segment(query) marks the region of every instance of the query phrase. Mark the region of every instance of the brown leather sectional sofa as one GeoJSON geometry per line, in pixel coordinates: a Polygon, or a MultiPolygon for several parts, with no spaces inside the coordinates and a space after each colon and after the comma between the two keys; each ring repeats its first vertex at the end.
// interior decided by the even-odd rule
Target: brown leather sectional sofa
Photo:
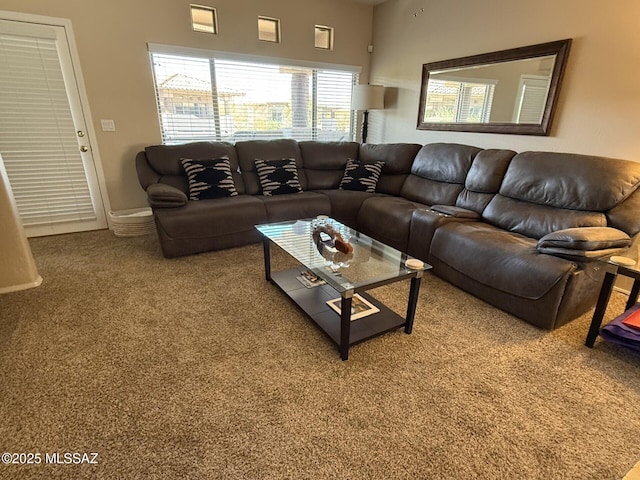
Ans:
{"type": "Polygon", "coordinates": [[[150,146],[136,156],[137,175],[152,207],[164,257],[173,257],[249,244],[261,240],[253,225],[328,214],[364,233],[432,264],[434,273],[478,297],[541,328],[555,329],[587,311],[595,302],[603,272],[595,258],[615,253],[626,247],[640,230],[640,163],[583,155],[543,152],[517,152],[451,144],[379,144],[301,142],[282,140],[229,143],[203,142],[173,146],[150,146]],[[181,158],[205,159],[228,156],[238,196],[210,200],[188,201],[188,182],[180,162],[181,158]],[[254,159],[270,159],[295,158],[303,193],[262,196],[254,159]],[[374,194],[338,189],[348,157],[364,162],[381,161],[385,163],[374,194]]]}

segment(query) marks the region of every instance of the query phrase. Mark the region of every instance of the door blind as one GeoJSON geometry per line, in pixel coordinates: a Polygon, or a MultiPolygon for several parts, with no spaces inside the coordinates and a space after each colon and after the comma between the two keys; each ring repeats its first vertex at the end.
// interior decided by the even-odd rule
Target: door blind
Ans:
{"type": "Polygon", "coordinates": [[[96,218],[69,104],[55,39],[0,33],[0,146],[0,150],[11,185],[20,217],[24,226],[83,220],[92,220],[96,218]]]}

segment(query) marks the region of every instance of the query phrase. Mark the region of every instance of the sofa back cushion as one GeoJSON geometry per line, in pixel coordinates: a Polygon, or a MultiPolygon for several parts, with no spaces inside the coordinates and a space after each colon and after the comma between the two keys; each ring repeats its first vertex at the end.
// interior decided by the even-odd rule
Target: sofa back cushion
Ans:
{"type": "Polygon", "coordinates": [[[524,235],[531,238],[538,239],[552,232],[569,228],[586,227],[602,227],[607,226],[606,216],[600,212],[574,210],[530,203],[524,201],[512,199],[501,195],[496,195],[489,203],[483,213],[483,218],[490,223],[506,230],[524,235]]]}
{"type": "Polygon", "coordinates": [[[466,178],[463,190],[459,195],[456,202],[456,206],[474,211],[480,213],[484,210],[490,201],[499,190],[504,176],[510,162],[517,153],[511,150],[491,149],[480,150],[475,157],[466,178]]]}
{"type": "Polygon", "coordinates": [[[307,190],[330,189],[338,188],[345,170],[346,163],[349,158],[356,160],[358,159],[358,154],[359,144],[355,142],[335,142],[301,141],[299,146],[303,161],[304,170],[307,181],[307,190]]]}
{"type": "Polygon", "coordinates": [[[255,159],[270,160],[294,159],[298,169],[298,179],[303,190],[307,190],[307,180],[304,171],[301,153],[297,141],[290,139],[278,139],[276,140],[255,140],[239,142],[235,144],[238,160],[244,181],[246,193],[254,195],[262,193],[258,175],[256,171],[255,163],[255,159]]]}
{"type": "Polygon", "coordinates": [[[418,144],[397,143],[395,144],[360,144],[359,149],[358,160],[363,163],[374,163],[381,160],[384,164],[375,192],[393,195],[399,195],[403,184],[411,171],[411,167],[416,156],[422,146],[418,144]]]}
{"type": "MultiPolygon", "coordinates": [[[[640,182],[640,164],[634,162],[574,154],[538,152],[525,152],[515,156],[510,163],[497,196],[493,198],[483,213],[486,220],[502,228],[534,238],[539,238],[556,230],[586,226],[599,227],[608,225],[607,212],[612,209],[620,219],[618,223],[623,223],[628,215],[617,207],[636,191],[640,182]]],[[[611,224],[631,234],[623,225],[611,224]]]]}
{"type": "Polygon", "coordinates": [[[637,188],[640,181],[640,164],[635,162],[583,155],[562,153],[536,152],[524,152],[515,156],[509,165],[500,189],[500,194],[515,199],[538,204],[571,209],[604,212],[610,210],[626,198],[637,188]]]}
{"type": "Polygon", "coordinates": [[[179,189],[188,195],[189,191],[187,176],[181,163],[181,158],[187,158],[198,160],[215,159],[225,157],[229,159],[231,170],[236,191],[241,194],[245,192],[244,184],[238,169],[238,159],[234,146],[226,142],[195,142],[179,145],[157,145],[145,147],[145,155],[149,166],[160,175],[158,182],[171,185],[179,189]]]}
{"type": "Polygon", "coordinates": [[[455,205],[456,201],[464,186],[467,175],[474,159],[481,149],[476,147],[464,145],[443,143],[436,143],[423,146],[417,154],[411,168],[411,173],[406,179],[399,194],[410,200],[428,205],[455,205]]]}

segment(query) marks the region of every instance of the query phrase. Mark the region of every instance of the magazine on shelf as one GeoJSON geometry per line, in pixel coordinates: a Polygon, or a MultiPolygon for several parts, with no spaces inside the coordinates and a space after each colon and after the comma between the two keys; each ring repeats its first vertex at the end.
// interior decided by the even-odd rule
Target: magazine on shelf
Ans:
{"type": "MultiPolygon", "coordinates": [[[[351,321],[356,320],[381,311],[375,306],[358,294],[355,294],[352,299],[351,314],[351,321]]],[[[326,302],[330,307],[340,315],[341,315],[341,303],[342,297],[339,297],[326,302]]]]}
{"type": "Polygon", "coordinates": [[[299,276],[295,277],[307,288],[313,288],[327,283],[310,270],[302,271],[299,276]]]}
{"type": "Polygon", "coordinates": [[[628,314],[622,321],[622,323],[628,326],[637,330],[640,330],[640,309],[637,309],[631,313],[628,314]]]}

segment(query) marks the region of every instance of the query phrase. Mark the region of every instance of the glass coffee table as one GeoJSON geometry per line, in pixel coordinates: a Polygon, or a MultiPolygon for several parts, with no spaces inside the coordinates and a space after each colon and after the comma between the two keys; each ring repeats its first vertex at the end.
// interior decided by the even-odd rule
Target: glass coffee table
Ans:
{"type": "Polygon", "coordinates": [[[420,285],[423,274],[430,266],[342,224],[334,219],[318,218],[258,225],[256,227],[263,237],[265,273],[266,279],[276,285],[324,331],[338,346],[342,360],[347,360],[350,346],[402,327],[407,334],[411,333],[417,304],[420,285]],[[406,316],[402,317],[368,294],[367,290],[402,280],[411,280],[406,316]],[[272,242],[301,263],[298,267],[272,273],[270,250],[272,242]],[[338,243],[330,233],[337,233],[338,243]],[[345,247],[345,243],[351,246],[351,250],[345,247]]]}

